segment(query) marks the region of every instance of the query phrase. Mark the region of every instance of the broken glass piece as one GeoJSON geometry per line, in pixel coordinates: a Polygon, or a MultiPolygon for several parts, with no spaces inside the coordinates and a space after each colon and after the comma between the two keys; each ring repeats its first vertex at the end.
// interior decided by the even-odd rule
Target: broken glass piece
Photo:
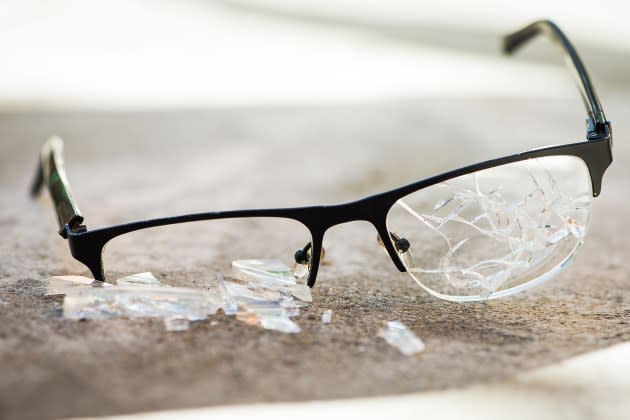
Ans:
{"type": "Polygon", "coordinates": [[[260,260],[245,260],[233,261],[232,265],[235,279],[223,280],[225,292],[240,307],[236,318],[251,325],[258,325],[264,328],[289,333],[295,333],[300,331],[299,326],[289,318],[297,316],[304,302],[312,302],[310,288],[303,284],[297,284],[293,273],[289,267],[277,260],[260,260]]]}
{"type": "Polygon", "coordinates": [[[116,283],[119,285],[124,285],[131,286],[138,285],[161,286],[166,286],[159,281],[149,272],[142,272],[144,273],[139,273],[128,276],[118,279],[116,283]]]}
{"type": "MultiPolygon", "coordinates": [[[[282,299],[283,295],[280,291],[274,290],[264,285],[259,285],[252,283],[245,285],[236,283],[229,280],[224,280],[225,289],[232,300],[238,304],[243,303],[266,301],[278,301],[282,299]]],[[[286,293],[291,289],[287,289],[285,293],[286,293]]]]}
{"type": "Polygon", "coordinates": [[[259,325],[267,329],[278,330],[284,332],[299,332],[299,327],[294,322],[290,320],[290,317],[300,313],[295,311],[295,306],[288,309],[283,306],[283,302],[262,300],[250,300],[245,303],[239,305],[239,310],[237,313],[237,319],[250,325],[259,325]]]}
{"type": "Polygon", "coordinates": [[[289,314],[281,308],[251,307],[238,313],[237,314],[237,319],[250,325],[258,325],[266,329],[275,330],[287,333],[296,333],[300,332],[299,326],[289,318],[289,314]]]}
{"type": "Polygon", "coordinates": [[[312,300],[310,288],[303,284],[297,284],[290,269],[277,260],[243,260],[234,262],[235,277],[226,278],[219,273],[214,282],[210,282],[202,289],[172,287],[161,283],[149,272],[136,274],[119,279],[116,286],[83,277],[72,276],[51,278],[49,284],[49,294],[65,294],[63,309],[64,317],[71,319],[99,319],[111,317],[162,317],[166,330],[171,331],[182,331],[187,329],[190,321],[202,320],[222,309],[227,315],[236,315],[237,319],[248,324],[288,333],[300,332],[300,328],[291,318],[299,315],[301,307],[312,300]]]}
{"type": "Polygon", "coordinates": [[[248,297],[256,296],[258,299],[263,297],[268,300],[278,300],[282,299],[286,300],[292,296],[306,302],[311,302],[312,298],[310,288],[303,284],[297,284],[289,267],[276,260],[242,260],[233,262],[235,280],[241,280],[237,285],[235,281],[229,282],[225,282],[233,296],[248,297]],[[265,268],[257,271],[250,268],[252,267],[265,268]],[[249,292],[245,290],[249,288],[249,292]]]}
{"type": "Polygon", "coordinates": [[[241,310],[236,314],[237,319],[250,325],[257,325],[267,329],[279,331],[287,333],[300,333],[300,327],[293,321],[289,318],[288,314],[283,308],[270,305],[267,307],[261,305],[241,310]]]}
{"type": "Polygon", "coordinates": [[[331,323],[332,319],[332,314],[333,314],[332,310],[328,309],[322,313],[321,319],[322,323],[326,324],[331,323]]]}
{"type": "Polygon", "coordinates": [[[0,305],[7,305],[10,303],[6,301],[0,299],[0,305]]]}
{"type": "Polygon", "coordinates": [[[387,343],[396,348],[402,353],[407,356],[410,356],[423,351],[425,347],[423,342],[410,330],[400,321],[387,321],[386,326],[379,331],[378,336],[384,339],[387,343]]]}
{"type": "Polygon", "coordinates": [[[248,279],[254,278],[258,281],[273,280],[271,281],[283,282],[287,284],[296,284],[295,276],[292,270],[280,261],[271,259],[251,259],[247,260],[236,260],[231,263],[238,278],[244,279],[248,279]]]}
{"type": "Polygon", "coordinates": [[[287,317],[262,317],[260,319],[260,323],[263,328],[282,332],[287,333],[299,333],[301,330],[299,326],[293,321],[287,317]]]}
{"type": "Polygon", "coordinates": [[[162,318],[180,316],[192,321],[205,319],[210,315],[215,314],[218,308],[217,301],[202,290],[185,288],[144,286],[112,286],[110,287],[72,288],[66,289],[66,295],[63,306],[64,317],[72,319],[99,319],[111,317],[158,317],[162,318]]]}
{"type": "Polygon", "coordinates": [[[104,282],[96,281],[93,279],[81,276],[56,276],[48,278],[48,287],[45,296],[64,296],[68,290],[75,289],[87,289],[103,287],[109,287],[112,285],[104,282]]]}
{"type": "Polygon", "coordinates": [[[291,294],[296,298],[304,302],[312,302],[312,298],[311,289],[309,286],[301,284],[297,284],[291,288],[291,294]]]}
{"type": "Polygon", "coordinates": [[[218,286],[219,293],[220,293],[223,304],[221,307],[224,311],[226,315],[233,315],[237,314],[238,306],[227,289],[224,278],[222,274],[217,274],[216,278],[218,286]]]}
{"type": "Polygon", "coordinates": [[[189,329],[190,322],[187,318],[180,316],[170,317],[164,318],[164,324],[166,331],[177,332],[185,331],[189,329]]]}

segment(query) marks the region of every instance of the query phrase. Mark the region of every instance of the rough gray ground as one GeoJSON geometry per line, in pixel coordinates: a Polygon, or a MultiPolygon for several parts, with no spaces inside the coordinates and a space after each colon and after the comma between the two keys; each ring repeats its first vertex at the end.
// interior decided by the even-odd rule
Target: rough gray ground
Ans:
{"type": "MultiPolygon", "coordinates": [[[[354,199],[468,163],[539,146],[584,138],[580,102],[485,100],[425,101],[324,108],[221,110],[142,113],[39,113],[0,115],[0,299],[8,303],[0,306],[0,418],[49,418],[263,401],[287,401],[377,395],[446,388],[501,379],[578,354],[630,339],[630,281],[626,267],[628,230],[627,160],[630,150],[622,117],[629,112],[628,102],[614,97],[607,100],[609,117],[617,122],[615,162],[605,177],[602,195],[596,201],[589,237],[572,267],[542,287],[514,297],[482,304],[456,304],[432,299],[396,268],[376,244],[374,228],[362,222],[335,227],[325,237],[329,264],[321,267],[312,305],[297,319],[303,332],[293,336],[258,329],[221,316],[216,326],[202,321],[183,334],[166,333],[160,321],[111,320],[99,322],[63,321],[59,302],[42,298],[48,276],[87,272],[70,257],[67,245],[58,235],[49,198],[31,201],[26,194],[40,145],[52,133],[66,139],[66,163],[76,197],[91,228],[142,218],[216,209],[334,203],[354,199]],[[423,338],[428,348],[420,357],[405,357],[376,337],[381,320],[400,319],[423,338]],[[321,325],[320,316],[324,309],[334,310],[333,324],[321,325]]],[[[184,281],[193,284],[205,275],[191,266],[183,273],[184,281]]]]}

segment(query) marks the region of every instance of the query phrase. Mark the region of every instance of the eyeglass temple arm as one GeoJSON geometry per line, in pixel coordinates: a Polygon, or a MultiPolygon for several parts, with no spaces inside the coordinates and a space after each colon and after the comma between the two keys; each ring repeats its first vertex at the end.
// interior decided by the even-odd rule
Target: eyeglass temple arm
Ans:
{"type": "Polygon", "coordinates": [[[64,167],[63,156],[63,141],[57,137],[51,137],[42,147],[40,158],[31,188],[30,193],[33,198],[37,197],[45,184],[47,186],[55,207],[58,224],[60,229],[59,233],[62,237],[67,238],[67,229],[74,231],[84,231],[87,229],[82,224],[84,219],[73,197],[64,167]]]}
{"type": "Polygon", "coordinates": [[[596,137],[591,133],[600,133],[605,132],[605,126],[607,122],[605,115],[587,72],[579,56],[571,43],[566,36],[557,25],[548,20],[540,20],[504,37],[503,42],[503,51],[507,54],[511,54],[536,36],[542,33],[546,34],[562,51],[568,64],[572,69],[582,95],[588,115],[587,124],[587,128],[589,137],[596,137]]]}

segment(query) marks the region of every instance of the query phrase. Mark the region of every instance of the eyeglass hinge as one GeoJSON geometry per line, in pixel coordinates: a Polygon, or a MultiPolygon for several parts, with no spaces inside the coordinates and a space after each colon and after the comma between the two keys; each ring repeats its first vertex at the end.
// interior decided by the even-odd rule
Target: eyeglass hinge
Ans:
{"type": "Polygon", "coordinates": [[[59,233],[64,239],[68,239],[69,232],[76,233],[80,233],[87,232],[87,226],[82,224],[81,225],[82,217],[81,219],[73,222],[71,219],[70,223],[65,224],[62,229],[60,229],[59,233]]]}
{"type": "Polygon", "coordinates": [[[595,122],[590,118],[586,119],[587,129],[587,140],[591,141],[594,140],[601,140],[606,138],[610,136],[610,127],[609,122],[595,122]]]}

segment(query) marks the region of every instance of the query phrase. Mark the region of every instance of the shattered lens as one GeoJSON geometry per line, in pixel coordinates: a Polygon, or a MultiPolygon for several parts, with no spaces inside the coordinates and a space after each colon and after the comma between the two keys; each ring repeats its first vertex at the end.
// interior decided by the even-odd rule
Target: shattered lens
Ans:
{"type": "Polygon", "coordinates": [[[548,156],[504,165],[461,176],[417,191],[397,201],[388,213],[387,224],[392,241],[409,273],[418,284],[437,297],[458,301],[480,300],[505,296],[527,288],[548,279],[567,266],[582,243],[587,229],[591,210],[592,190],[588,169],[581,159],[571,156],[548,156]]]}
{"type": "Polygon", "coordinates": [[[310,231],[301,223],[291,219],[266,217],[222,219],[185,223],[144,229],[116,237],[106,244],[103,253],[104,270],[108,281],[135,273],[144,272],[151,272],[161,281],[174,286],[189,287],[202,287],[209,282],[213,282],[218,274],[228,275],[233,271],[232,262],[238,260],[275,260],[291,269],[291,273],[297,282],[305,282],[310,272],[310,248],[311,238],[310,231]],[[299,262],[296,261],[296,255],[300,255],[299,262]]]}

